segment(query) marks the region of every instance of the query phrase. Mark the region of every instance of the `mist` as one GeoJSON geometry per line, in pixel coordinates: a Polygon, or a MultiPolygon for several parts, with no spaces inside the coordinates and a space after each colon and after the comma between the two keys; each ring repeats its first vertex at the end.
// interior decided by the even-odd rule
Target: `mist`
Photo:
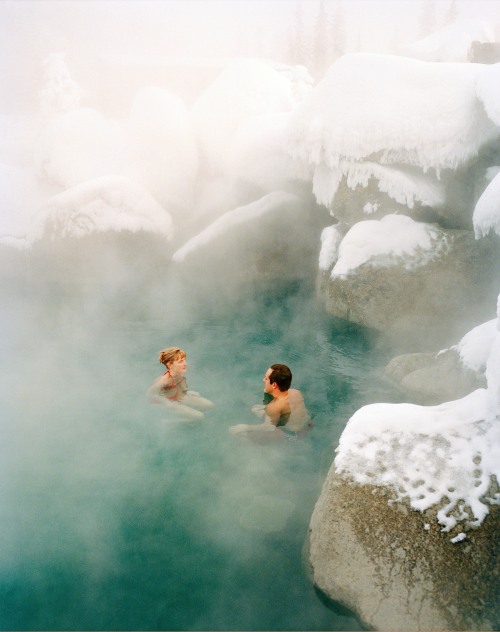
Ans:
{"type": "MultiPolygon", "coordinates": [[[[302,553],[309,520],[346,421],[362,405],[376,401],[399,401],[400,396],[381,376],[390,355],[376,333],[329,316],[315,298],[321,231],[332,222],[327,207],[317,203],[302,167],[279,152],[285,117],[342,52],[366,51],[396,53],[419,36],[417,25],[425,2],[150,1],[13,1],[0,3],[0,99],[2,219],[0,230],[2,399],[0,617],[8,629],[362,629],[355,616],[326,607],[315,594],[302,553]],[[265,444],[229,435],[230,425],[255,421],[249,409],[262,400],[262,375],[275,361],[288,364],[312,414],[315,427],[307,441],[265,444]],[[163,370],[157,359],[158,350],[176,344],[187,351],[189,387],[216,403],[201,424],[180,424],[146,398],[147,387],[163,370]],[[326,59],[314,54],[319,12],[325,10],[329,21],[342,10],[344,51],[329,48],[326,59]],[[239,125],[252,114],[260,125],[239,125]],[[300,24],[302,46],[295,38],[300,24]]],[[[456,2],[460,16],[500,19],[500,2],[456,2]]],[[[445,22],[449,2],[438,2],[436,21],[445,22]]]]}

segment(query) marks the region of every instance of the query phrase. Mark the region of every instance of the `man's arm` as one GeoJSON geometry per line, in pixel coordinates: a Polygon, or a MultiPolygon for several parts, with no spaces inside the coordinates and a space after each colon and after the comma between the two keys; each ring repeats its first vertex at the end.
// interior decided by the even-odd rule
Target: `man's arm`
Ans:
{"type": "Polygon", "coordinates": [[[236,434],[244,432],[252,432],[256,431],[265,432],[271,432],[275,430],[281,416],[282,409],[281,402],[274,400],[265,406],[265,411],[264,422],[260,424],[238,424],[229,428],[229,433],[236,434]]]}
{"type": "Polygon", "coordinates": [[[276,427],[277,427],[280,419],[283,412],[283,404],[277,398],[266,405],[265,410],[265,419],[267,420],[276,427]]]}
{"type": "Polygon", "coordinates": [[[229,432],[232,434],[236,434],[246,432],[252,432],[257,431],[264,432],[275,431],[275,426],[271,423],[267,417],[262,424],[239,424],[229,427],[229,432]]]}

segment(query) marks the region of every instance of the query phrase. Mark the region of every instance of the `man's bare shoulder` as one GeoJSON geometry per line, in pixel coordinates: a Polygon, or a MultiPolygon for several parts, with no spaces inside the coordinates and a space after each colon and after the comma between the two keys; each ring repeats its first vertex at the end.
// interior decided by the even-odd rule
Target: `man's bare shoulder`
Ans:
{"type": "Polygon", "coordinates": [[[290,388],[288,392],[288,396],[290,400],[297,401],[303,401],[303,396],[301,392],[297,389],[294,389],[290,388]]]}

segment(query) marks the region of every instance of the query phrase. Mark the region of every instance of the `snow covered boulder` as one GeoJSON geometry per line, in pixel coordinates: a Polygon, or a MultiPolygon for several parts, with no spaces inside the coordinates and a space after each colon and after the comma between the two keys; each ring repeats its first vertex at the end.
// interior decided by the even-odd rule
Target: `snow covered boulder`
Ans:
{"type": "Polygon", "coordinates": [[[203,230],[186,241],[173,255],[173,260],[189,278],[190,282],[199,281],[200,290],[219,294],[230,293],[231,284],[258,280],[274,282],[278,280],[288,282],[300,279],[309,279],[315,275],[318,236],[329,217],[321,217],[316,208],[308,212],[305,208],[316,205],[311,197],[295,195],[285,191],[273,191],[254,201],[227,211],[208,225],[203,230]],[[205,273],[200,275],[200,269],[205,273]]]}
{"type": "Polygon", "coordinates": [[[498,278],[491,272],[500,268],[500,252],[496,239],[475,240],[473,231],[447,230],[433,224],[418,223],[408,217],[400,215],[387,215],[381,220],[368,220],[354,225],[344,237],[340,234],[335,240],[336,226],[329,227],[323,237],[317,286],[319,296],[328,311],[337,317],[383,332],[390,338],[410,345],[425,338],[426,344],[440,344],[444,338],[449,341],[451,335],[458,336],[458,330],[485,320],[498,291],[498,278]]]}
{"type": "Polygon", "coordinates": [[[147,191],[138,185],[120,176],[103,176],[80,184],[50,198],[32,218],[25,244],[35,277],[42,276],[66,281],[69,286],[81,284],[86,277],[104,282],[107,276],[111,288],[113,284],[113,278],[142,277],[144,282],[150,267],[156,275],[162,263],[166,264],[172,251],[173,224],[170,216],[147,191]]]}
{"type": "Polygon", "coordinates": [[[405,632],[421,630],[498,630],[497,594],[498,546],[500,532],[498,507],[491,507],[491,513],[479,530],[458,533],[454,538],[444,532],[433,522],[432,512],[424,513],[413,511],[406,502],[389,505],[394,498],[389,491],[368,485],[355,485],[336,473],[331,467],[310,522],[308,549],[313,583],[330,601],[341,604],[356,614],[369,629],[405,632]]]}
{"type": "MultiPolygon", "coordinates": [[[[242,153],[241,164],[243,168],[258,148],[271,153],[271,157],[263,157],[268,161],[276,151],[285,158],[284,146],[281,142],[282,115],[291,112],[307,90],[308,76],[303,67],[282,69],[264,61],[248,59],[234,62],[222,71],[216,79],[194,104],[192,111],[194,123],[197,131],[202,165],[210,174],[229,173],[234,176],[239,163],[233,163],[238,154],[240,142],[242,153]],[[277,122],[279,135],[272,128],[277,122]],[[257,135],[252,139],[251,134],[257,135]]],[[[258,165],[254,164],[251,169],[259,171],[258,165]]]]}
{"type": "Polygon", "coordinates": [[[414,402],[424,404],[434,404],[462,397],[479,388],[486,386],[485,370],[487,361],[496,332],[496,320],[492,320],[476,327],[463,337],[457,345],[436,353],[416,353],[401,355],[392,359],[387,366],[384,373],[387,379],[395,385],[414,402]]]}
{"type": "Polygon", "coordinates": [[[372,629],[395,630],[498,630],[498,560],[500,536],[500,379],[500,295],[497,301],[497,318],[468,333],[456,347],[468,366],[483,366],[486,358],[486,388],[477,389],[463,398],[433,406],[379,403],[362,407],[349,420],[340,438],[335,457],[310,520],[309,554],[314,584],[331,599],[349,607],[372,629]]]}
{"type": "Polygon", "coordinates": [[[32,245],[43,238],[53,241],[70,237],[80,238],[94,233],[115,232],[151,232],[160,234],[167,240],[171,240],[173,235],[173,224],[169,213],[164,210],[147,191],[138,185],[120,176],[104,176],[80,184],[50,198],[33,218],[28,233],[27,244],[32,245]]]}
{"type": "Polygon", "coordinates": [[[468,212],[469,221],[473,204],[473,188],[464,186],[463,170],[471,169],[483,148],[498,141],[500,134],[498,126],[498,64],[491,66],[466,63],[435,63],[397,56],[354,53],[339,58],[330,68],[324,78],[292,113],[287,131],[287,152],[310,169],[313,190],[318,202],[330,208],[337,218],[352,223],[360,216],[345,217],[349,213],[369,212],[389,198],[415,216],[423,210],[430,209],[448,220],[448,225],[463,227],[464,217],[468,212]],[[357,190],[358,197],[347,204],[341,198],[347,192],[357,190]]]}
{"type": "Polygon", "coordinates": [[[436,404],[443,401],[462,397],[472,391],[485,385],[484,376],[479,376],[462,365],[458,353],[454,350],[448,350],[442,353],[414,353],[397,356],[391,360],[385,369],[384,376],[402,392],[412,402],[423,404],[436,404]]]}
{"type": "Polygon", "coordinates": [[[150,87],[141,89],[135,97],[127,125],[129,144],[129,159],[123,173],[127,178],[136,182],[153,195],[175,218],[176,225],[182,221],[187,209],[191,209],[198,170],[198,154],[195,135],[189,111],[180,98],[165,89],[150,87]]]}

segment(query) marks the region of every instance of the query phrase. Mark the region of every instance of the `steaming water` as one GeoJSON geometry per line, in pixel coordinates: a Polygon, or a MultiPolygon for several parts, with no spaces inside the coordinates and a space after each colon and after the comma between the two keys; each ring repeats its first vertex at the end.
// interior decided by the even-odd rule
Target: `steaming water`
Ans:
{"type": "Polygon", "coordinates": [[[362,404],[389,396],[377,376],[385,361],[362,331],[333,321],[317,310],[312,294],[298,285],[269,290],[247,290],[247,300],[210,301],[182,292],[182,280],[172,277],[151,288],[91,295],[59,286],[14,291],[4,298],[1,345],[4,368],[1,379],[2,419],[0,552],[0,620],[2,629],[359,630],[361,625],[347,613],[328,608],[314,590],[302,559],[309,520],[345,421],[362,404]],[[230,424],[254,422],[249,406],[262,400],[262,378],[270,363],[288,363],[314,417],[315,427],[305,440],[260,444],[227,433],[230,424]],[[144,392],[162,368],[157,362],[157,350],[175,343],[188,350],[188,386],[217,403],[201,424],[173,423],[161,408],[147,404],[144,392]]]}

